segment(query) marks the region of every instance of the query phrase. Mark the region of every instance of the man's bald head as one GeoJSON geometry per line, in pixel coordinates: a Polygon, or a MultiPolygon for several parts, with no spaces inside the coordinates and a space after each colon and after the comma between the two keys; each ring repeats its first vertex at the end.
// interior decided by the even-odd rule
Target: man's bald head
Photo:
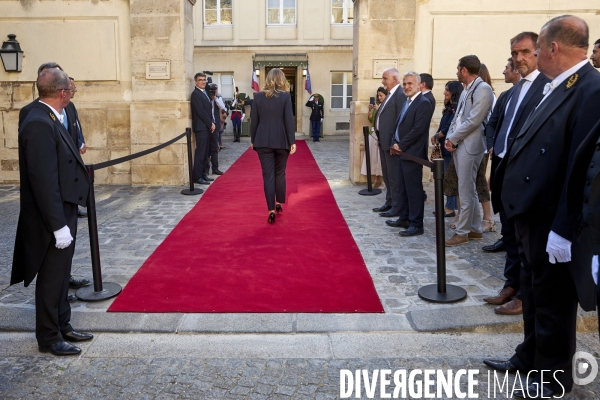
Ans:
{"type": "Polygon", "coordinates": [[[385,70],[384,69],[382,76],[382,83],[385,89],[389,91],[391,89],[400,83],[400,72],[395,68],[389,68],[385,70]]]}
{"type": "Polygon", "coordinates": [[[589,46],[589,27],[585,21],[573,15],[564,15],[553,18],[545,24],[543,26],[540,33],[540,38],[543,45],[548,45],[553,42],[556,42],[567,48],[579,48],[587,50],[589,46]]]}
{"type": "Polygon", "coordinates": [[[57,98],[61,97],[61,89],[70,89],[70,81],[68,75],[59,69],[55,68],[48,68],[41,71],[37,79],[36,84],[40,99],[51,98],[57,98]]]}

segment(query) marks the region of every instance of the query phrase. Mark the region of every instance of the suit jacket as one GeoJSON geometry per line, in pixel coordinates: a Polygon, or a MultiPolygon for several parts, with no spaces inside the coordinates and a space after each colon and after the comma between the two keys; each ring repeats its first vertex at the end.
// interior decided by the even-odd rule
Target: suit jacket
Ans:
{"type": "Polygon", "coordinates": [[[39,97],[32,102],[28,104],[19,110],[18,130],[20,128],[22,124],[25,120],[27,116],[34,108],[39,101],[39,97]]]}
{"type": "Polygon", "coordinates": [[[500,127],[500,119],[504,117],[505,110],[506,108],[506,104],[511,97],[515,86],[501,93],[497,100],[490,117],[485,127],[486,147],[488,151],[494,146],[496,130],[500,127]]]}
{"type": "Polygon", "coordinates": [[[221,110],[219,106],[215,100],[213,110],[213,114],[215,122],[215,129],[214,133],[218,134],[221,126],[221,110]]]}
{"type": "Polygon", "coordinates": [[[573,164],[570,170],[567,191],[567,205],[569,214],[578,217],[583,213],[582,228],[589,229],[591,235],[592,251],[593,254],[600,254],[600,168],[590,168],[590,163],[594,157],[597,158],[600,151],[600,120],[590,132],[579,146],[575,154],[573,164]]]}
{"type": "Polygon", "coordinates": [[[84,143],[84,139],[81,126],[79,119],[77,110],[74,104],[70,102],[65,109],[67,116],[69,131],[78,149],[80,149],[84,143]]]}
{"type": "Polygon", "coordinates": [[[436,104],[436,103],[435,99],[431,91],[430,91],[423,95],[423,96],[427,98],[430,101],[432,110],[432,115],[435,110],[436,104]]]}
{"type": "Polygon", "coordinates": [[[193,91],[191,97],[192,119],[193,131],[210,131],[213,121],[212,114],[213,116],[213,107],[207,95],[196,87],[193,91]]]}
{"type": "Polygon", "coordinates": [[[90,184],[89,176],[79,152],[68,132],[46,105],[36,102],[19,129],[20,208],[12,267],[11,285],[23,281],[27,287],[39,270],[54,237],[53,232],[67,225],[63,203],[86,205],[90,184]]]}
{"type": "Polygon", "coordinates": [[[447,137],[453,144],[465,146],[466,150],[469,154],[481,154],[485,152],[486,147],[484,133],[484,129],[494,101],[494,95],[490,86],[478,77],[472,82],[469,90],[464,90],[459,104],[453,120],[447,137]],[[462,115],[462,121],[459,125],[454,122],[462,115]]]}
{"type": "Polygon", "coordinates": [[[307,101],[306,106],[311,108],[311,112],[310,119],[312,121],[320,121],[324,116],[323,104],[321,103],[316,103],[313,101],[307,101]]]}
{"type": "MultiPolygon", "coordinates": [[[[508,133],[507,148],[509,148],[515,137],[519,132],[521,128],[531,113],[543,98],[543,89],[546,83],[551,82],[544,74],[540,73],[536,79],[532,83],[530,87],[518,108],[515,112],[511,129],[508,133]]],[[[504,99],[504,104],[499,111],[497,125],[493,132],[492,147],[496,147],[496,137],[503,122],[505,117],[506,106],[511,97],[515,87],[514,86],[506,92],[508,92],[504,99]]],[[[492,193],[492,201],[494,205],[494,210],[498,211],[502,210],[501,200],[500,198],[501,192],[492,193]]],[[[495,173],[501,159],[495,156],[492,159],[491,172],[492,170],[491,185],[496,180],[495,173]]],[[[486,125],[486,138],[489,133],[486,125]]]]}
{"type": "MultiPolygon", "coordinates": [[[[562,237],[575,242],[578,215],[568,214],[566,187],[567,172],[574,159],[575,151],[598,120],[597,110],[600,109],[600,74],[587,62],[582,68],[555,88],[549,97],[544,100],[527,119],[509,148],[509,155],[504,157],[498,168],[494,187],[500,194],[506,215],[510,218],[526,213],[534,213],[542,215],[552,221],[551,230],[562,237]]],[[[589,310],[594,308],[594,294],[589,263],[579,262],[577,244],[573,243],[573,261],[567,264],[576,286],[579,300],[583,309],[589,310]]]]}
{"type": "Polygon", "coordinates": [[[290,149],[290,145],[295,144],[295,128],[291,97],[289,93],[283,92],[276,93],[273,97],[267,98],[264,92],[254,93],[254,100],[251,111],[251,122],[250,126],[251,142],[254,148],[264,147],[276,149],[290,149]]]}
{"type": "Polygon", "coordinates": [[[398,121],[398,126],[397,130],[399,140],[393,139],[393,144],[397,144],[403,152],[413,155],[420,158],[427,159],[429,131],[430,124],[433,113],[430,100],[426,96],[419,94],[411,103],[401,121],[398,121]]]}
{"type": "Polygon", "coordinates": [[[387,97],[384,104],[383,102],[379,108],[375,117],[375,122],[379,117],[379,122],[377,134],[383,151],[389,152],[396,129],[399,116],[406,100],[406,97],[400,84],[395,92],[387,97]]]}

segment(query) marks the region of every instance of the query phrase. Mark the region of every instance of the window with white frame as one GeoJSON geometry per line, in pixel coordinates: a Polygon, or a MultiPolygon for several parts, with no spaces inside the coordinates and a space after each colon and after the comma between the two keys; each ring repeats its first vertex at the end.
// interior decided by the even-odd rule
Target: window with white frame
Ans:
{"type": "Polygon", "coordinates": [[[352,0],[331,0],[332,11],[331,16],[331,24],[353,24],[353,16],[354,6],[352,0]]]}
{"type": "Polygon", "coordinates": [[[272,25],[292,25],[296,23],[296,0],[267,0],[267,24],[272,25]]]}
{"type": "Polygon", "coordinates": [[[204,0],[204,20],[205,26],[226,25],[232,25],[232,0],[204,0]]]}
{"type": "Polygon", "coordinates": [[[352,98],[352,72],[331,72],[331,109],[349,109],[352,98]]]}

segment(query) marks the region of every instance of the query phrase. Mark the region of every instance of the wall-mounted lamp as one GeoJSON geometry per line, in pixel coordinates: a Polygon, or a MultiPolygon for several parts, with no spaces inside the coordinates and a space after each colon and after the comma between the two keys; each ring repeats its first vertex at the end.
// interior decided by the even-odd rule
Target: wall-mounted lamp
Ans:
{"type": "Polygon", "coordinates": [[[260,69],[258,68],[256,68],[255,71],[256,76],[260,76],[260,69]]]}
{"type": "Polygon", "coordinates": [[[3,42],[2,46],[0,49],[0,55],[6,72],[21,72],[22,68],[22,63],[23,51],[21,50],[19,42],[15,39],[17,35],[11,34],[8,35],[9,40],[3,42]]]}
{"type": "Polygon", "coordinates": [[[303,67],[302,74],[303,76],[307,76],[307,68],[305,67],[303,67]]]}

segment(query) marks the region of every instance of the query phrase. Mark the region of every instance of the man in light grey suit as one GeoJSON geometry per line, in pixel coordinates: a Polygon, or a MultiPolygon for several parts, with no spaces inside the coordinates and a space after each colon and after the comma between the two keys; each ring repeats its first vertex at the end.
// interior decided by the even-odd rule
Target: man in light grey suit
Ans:
{"type": "Polygon", "coordinates": [[[398,171],[399,155],[390,155],[390,150],[398,119],[406,99],[404,92],[400,84],[400,74],[397,69],[393,68],[384,71],[382,77],[382,83],[388,94],[386,98],[379,108],[375,118],[375,129],[379,142],[379,147],[384,181],[387,189],[386,194],[386,201],[384,205],[373,209],[374,212],[380,212],[379,216],[386,217],[393,217],[398,215],[400,210],[398,199],[398,171]]]}
{"type": "Polygon", "coordinates": [[[446,241],[446,246],[456,246],[467,243],[471,239],[482,240],[482,217],[476,189],[476,178],[478,169],[486,149],[485,134],[484,135],[485,125],[493,103],[494,97],[491,87],[483,81],[478,75],[481,64],[477,56],[470,55],[460,58],[457,68],[457,79],[466,87],[463,91],[453,120],[447,136],[445,146],[448,151],[454,152],[453,156],[458,178],[458,189],[461,206],[456,232],[451,238],[446,241]]]}

